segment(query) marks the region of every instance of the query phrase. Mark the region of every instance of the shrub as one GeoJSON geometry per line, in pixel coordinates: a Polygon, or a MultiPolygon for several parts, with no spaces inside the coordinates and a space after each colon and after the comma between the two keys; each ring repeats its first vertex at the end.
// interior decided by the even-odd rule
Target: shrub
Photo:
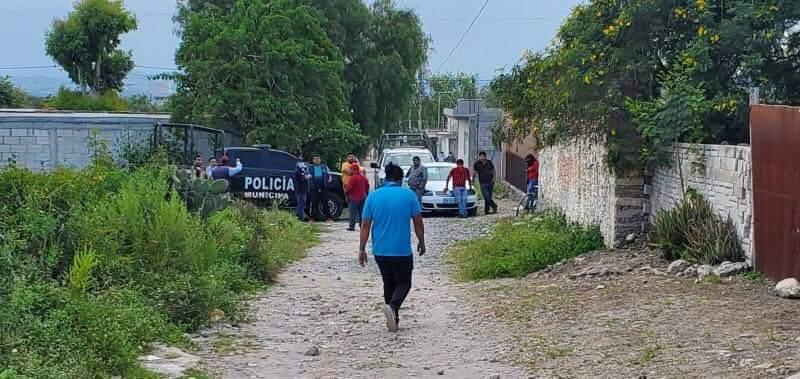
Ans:
{"type": "Polygon", "coordinates": [[[603,241],[598,228],[594,227],[588,228],[566,222],[564,216],[553,213],[545,213],[520,220],[507,220],[500,223],[496,228],[492,236],[472,241],[457,248],[451,256],[451,261],[457,265],[459,275],[462,279],[471,280],[505,277],[520,277],[542,269],[551,264],[603,247],[603,241]]]}
{"type": "Polygon", "coordinates": [[[662,251],[665,259],[671,260],[682,259],[697,263],[713,265],[725,261],[742,261],[742,249],[737,234],[736,228],[730,217],[724,220],[714,209],[710,202],[695,192],[690,190],[684,200],[671,210],[663,211],[657,215],[652,235],[652,239],[662,251]]]}
{"type": "Polygon", "coordinates": [[[144,372],[137,366],[136,357],[153,341],[180,342],[180,332],[193,330],[209,321],[210,315],[220,310],[235,320],[240,314],[240,304],[245,294],[273,275],[282,264],[299,257],[314,239],[313,230],[293,219],[288,213],[265,210],[242,204],[211,214],[207,219],[191,213],[180,198],[167,196],[167,179],[173,171],[162,166],[147,166],[130,171],[119,169],[98,152],[94,164],[85,170],[58,169],[46,175],[14,167],[0,170],[0,369],[1,375],[25,377],[106,377],[144,372]]]}
{"type": "Polygon", "coordinates": [[[56,95],[45,101],[44,105],[47,108],[61,110],[92,111],[101,111],[124,112],[128,111],[127,103],[114,91],[107,91],[100,95],[85,95],[78,91],[74,91],[61,87],[56,95]]]}

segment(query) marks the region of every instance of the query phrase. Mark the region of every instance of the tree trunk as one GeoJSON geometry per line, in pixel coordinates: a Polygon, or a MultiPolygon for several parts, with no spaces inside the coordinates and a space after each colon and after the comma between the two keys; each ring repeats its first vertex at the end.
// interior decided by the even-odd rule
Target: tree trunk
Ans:
{"type": "Polygon", "coordinates": [[[95,65],[94,91],[98,95],[100,95],[100,76],[101,68],[102,52],[99,52],[97,58],[95,65]]]}
{"type": "Polygon", "coordinates": [[[80,66],[77,67],[78,80],[80,88],[81,93],[82,95],[86,95],[86,84],[83,78],[82,71],[80,66]]]}

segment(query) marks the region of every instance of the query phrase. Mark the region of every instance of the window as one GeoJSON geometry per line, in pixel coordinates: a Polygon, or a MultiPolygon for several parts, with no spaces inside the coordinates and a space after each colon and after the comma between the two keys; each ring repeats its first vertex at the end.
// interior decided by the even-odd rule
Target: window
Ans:
{"type": "Polygon", "coordinates": [[[450,167],[428,167],[426,168],[428,175],[428,181],[445,181],[450,172],[452,168],[450,167]]]}
{"type": "Polygon", "coordinates": [[[387,154],[382,165],[386,166],[389,162],[393,162],[395,165],[404,166],[413,166],[413,157],[418,156],[422,164],[433,162],[433,159],[430,153],[418,154],[420,153],[398,153],[394,154],[387,154]]]}

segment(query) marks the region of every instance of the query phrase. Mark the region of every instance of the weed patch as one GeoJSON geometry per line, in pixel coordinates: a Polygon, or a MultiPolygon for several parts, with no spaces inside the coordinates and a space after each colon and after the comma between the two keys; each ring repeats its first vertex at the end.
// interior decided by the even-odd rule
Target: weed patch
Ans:
{"type": "Polygon", "coordinates": [[[94,154],[95,164],[84,170],[58,169],[46,175],[12,167],[0,171],[0,369],[0,377],[151,377],[135,360],[153,341],[182,346],[189,345],[181,333],[192,331],[217,316],[236,320],[240,313],[240,305],[245,296],[271,278],[282,265],[301,256],[316,239],[313,229],[297,221],[288,213],[259,209],[240,203],[204,217],[188,210],[184,201],[166,191],[167,180],[172,170],[144,166],[131,172],[117,168],[100,154],[94,154]]]}
{"type": "Polygon", "coordinates": [[[544,268],[549,265],[602,247],[604,243],[597,227],[587,228],[566,222],[563,216],[553,213],[546,213],[521,219],[512,219],[501,222],[490,237],[472,241],[460,245],[450,256],[450,261],[457,266],[459,278],[466,280],[475,280],[505,277],[521,277],[544,268]]]}

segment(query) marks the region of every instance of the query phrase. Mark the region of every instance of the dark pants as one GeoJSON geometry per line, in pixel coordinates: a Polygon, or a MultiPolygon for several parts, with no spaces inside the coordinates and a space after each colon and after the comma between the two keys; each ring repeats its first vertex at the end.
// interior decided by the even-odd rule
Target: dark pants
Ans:
{"type": "Polygon", "coordinates": [[[412,190],[415,194],[417,197],[419,203],[422,204],[422,198],[424,195],[425,190],[423,189],[413,188],[412,190]]]}
{"type": "Polygon", "coordinates": [[[412,277],[413,265],[413,256],[376,256],[374,258],[380,270],[384,285],[384,300],[387,305],[388,303],[395,311],[399,315],[399,310],[410,290],[412,277]]]}
{"type": "Polygon", "coordinates": [[[349,217],[349,227],[354,228],[356,224],[361,225],[361,218],[365,202],[365,198],[360,201],[348,201],[348,207],[350,216],[349,217]]]}
{"type": "Polygon", "coordinates": [[[494,182],[490,182],[486,183],[481,183],[480,186],[482,194],[484,198],[485,204],[485,213],[489,213],[490,208],[497,209],[497,204],[493,200],[493,194],[494,182]]]}
{"type": "MultiPolygon", "coordinates": [[[[323,198],[324,190],[319,188],[310,190],[312,191],[309,193],[310,199],[310,209],[309,213],[313,218],[316,213],[320,211],[320,204],[323,198]]],[[[322,214],[322,218],[327,218],[327,215],[322,214]]]]}
{"type": "Polygon", "coordinates": [[[308,194],[307,192],[296,192],[296,199],[297,203],[296,208],[296,216],[301,220],[305,220],[305,210],[308,194]]]}

